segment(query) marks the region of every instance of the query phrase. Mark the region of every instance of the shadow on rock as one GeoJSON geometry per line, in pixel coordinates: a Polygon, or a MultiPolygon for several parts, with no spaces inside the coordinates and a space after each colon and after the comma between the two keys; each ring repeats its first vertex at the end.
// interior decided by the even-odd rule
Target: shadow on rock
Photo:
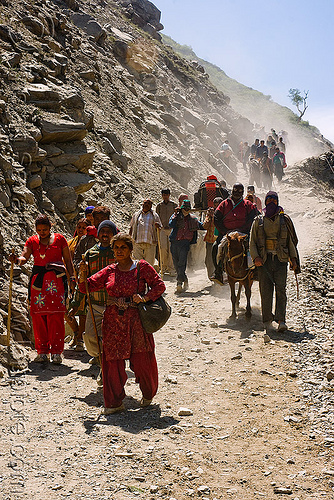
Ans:
{"type": "Polygon", "coordinates": [[[253,330],[258,331],[263,330],[263,326],[261,313],[259,309],[255,308],[252,309],[252,314],[251,318],[246,318],[244,311],[241,307],[238,311],[238,315],[237,318],[228,317],[225,321],[225,323],[219,324],[219,328],[227,328],[231,330],[239,331],[242,333],[247,332],[249,337],[253,330]]]}
{"type": "Polygon", "coordinates": [[[83,376],[94,379],[95,381],[98,376],[100,371],[100,370],[99,366],[91,366],[90,364],[89,368],[86,368],[77,372],[79,374],[77,375],[83,376]]]}
{"type": "Polygon", "coordinates": [[[56,365],[50,362],[41,364],[40,363],[30,362],[29,365],[29,372],[27,372],[27,375],[31,375],[35,376],[37,380],[44,381],[48,381],[53,379],[56,377],[63,377],[76,372],[72,368],[64,364],[56,365]]]}
{"type": "Polygon", "coordinates": [[[93,407],[100,411],[103,406],[103,396],[102,391],[93,390],[93,391],[84,397],[74,396],[73,396],[69,399],[80,401],[86,403],[88,406],[93,407]]]}
{"type": "Polygon", "coordinates": [[[301,342],[304,340],[311,340],[315,338],[315,335],[312,334],[305,330],[301,332],[300,331],[292,330],[288,330],[284,332],[280,332],[273,330],[267,333],[267,334],[271,340],[278,341],[284,341],[290,343],[294,343],[296,344],[301,342]]]}
{"type": "Polygon", "coordinates": [[[83,423],[87,434],[91,434],[93,432],[96,425],[103,426],[101,425],[118,427],[131,434],[138,434],[149,429],[166,429],[178,424],[180,421],[171,416],[165,416],[161,417],[161,410],[159,404],[152,404],[145,408],[140,408],[140,402],[130,397],[125,397],[124,404],[127,410],[127,411],[107,416],[99,415],[96,420],[86,419],[83,423]]]}
{"type": "Polygon", "coordinates": [[[88,363],[88,362],[91,357],[87,352],[88,351],[77,351],[70,349],[66,349],[65,351],[64,349],[63,355],[65,359],[74,360],[79,360],[83,363],[88,363]]]}

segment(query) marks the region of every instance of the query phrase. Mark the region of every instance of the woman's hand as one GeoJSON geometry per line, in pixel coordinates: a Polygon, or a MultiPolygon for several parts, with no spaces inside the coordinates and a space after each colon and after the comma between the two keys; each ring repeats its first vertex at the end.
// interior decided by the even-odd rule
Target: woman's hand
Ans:
{"type": "Polygon", "coordinates": [[[67,313],[70,319],[73,319],[74,318],[77,311],[77,309],[73,308],[71,308],[67,313]]]}
{"type": "Polygon", "coordinates": [[[133,302],[137,304],[142,302],[146,302],[145,299],[145,298],[138,294],[134,294],[132,298],[133,302]]]}
{"type": "Polygon", "coordinates": [[[73,294],[75,290],[76,284],[76,280],[74,276],[71,276],[69,279],[69,284],[71,293],[73,294]]]}
{"type": "Polygon", "coordinates": [[[256,257],[254,261],[254,263],[256,267],[260,267],[263,266],[263,261],[261,257],[256,257]]]}
{"type": "Polygon", "coordinates": [[[290,264],[290,269],[294,271],[296,271],[298,267],[297,260],[296,258],[292,258],[290,264]]]}
{"type": "Polygon", "coordinates": [[[16,254],[12,253],[8,256],[8,260],[12,263],[16,264],[18,260],[18,258],[16,254]]]}
{"type": "Polygon", "coordinates": [[[24,257],[23,256],[17,257],[17,255],[12,253],[8,256],[8,260],[12,263],[16,264],[20,266],[21,266],[27,262],[27,259],[24,257]]]}

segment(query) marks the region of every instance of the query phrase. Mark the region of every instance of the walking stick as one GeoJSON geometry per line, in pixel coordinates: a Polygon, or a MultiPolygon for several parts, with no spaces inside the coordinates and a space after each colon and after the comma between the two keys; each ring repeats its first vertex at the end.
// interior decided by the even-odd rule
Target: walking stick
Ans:
{"type": "Polygon", "coordinates": [[[162,258],[161,245],[160,234],[160,230],[161,229],[157,228],[157,232],[158,248],[159,255],[160,267],[160,271],[161,279],[163,279],[163,265],[162,258]]]}
{"type": "Polygon", "coordinates": [[[299,300],[299,285],[297,273],[295,272],[296,285],[297,291],[297,300],[299,300]]]}
{"type": "MultiPolygon", "coordinates": [[[[102,354],[101,350],[99,337],[98,335],[96,323],[94,314],[92,306],[88,287],[87,274],[87,272],[85,278],[85,283],[86,293],[89,309],[91,314],[92,320],[93,325],[97,343],[99,355],[99,358],[100,366],[102,374],[103,374],[102,363],[102,354]]],[[[82,255],[82,262],[84,262],[87,271],[87,265],[84,258],[84,255],[82,255]]]]}
{"type": "MultiPolygon", "coordinates": [[[[7,326],[7,336],[6,343],[7,347],[10,347],[10,338],[11,322],[12,296],[13,276],[14,267],[14,263],[12,260],[11,262],[10,274],[9,289],[8,311],[7,326]]],[[[10,255],[14,255],[15,250],[13,248],[12,250],[12,254],[10,255]]]]}

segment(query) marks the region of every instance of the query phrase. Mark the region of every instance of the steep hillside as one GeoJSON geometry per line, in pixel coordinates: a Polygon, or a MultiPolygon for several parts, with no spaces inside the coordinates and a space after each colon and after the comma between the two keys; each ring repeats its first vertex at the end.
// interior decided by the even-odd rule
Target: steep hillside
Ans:
{"type": "MultiPolygon", "coordinates": [[[[142,198],[150,196],[155,202],[159,200],[161,187],[169,186],[175,198],[182,190],[192,194],[206,174],[214,173],[233,182],[235,174],[226,169],[218,154],[223,141],[228,137],[235,150],[242,137],[253,129],[252,123],[235,112],[228,104],[229,99],[214,87],[200,66],[190,64],[160,42],[160,12],[147,0],[100,0],[96,2],[69,0],[10,1],[2,0],[0,4],[0,150],[0,201],[2,212],[0,230],[3,237],[2,258],[13,248],[19,251],[27,237],[32,234],[34,217],[41,211],[49,214],[57,229],[69,236],[87,204],[105,204],[112,208],[112,217],[121,228],[127,229],[131,215],[140,206],[142,198]]],[[[15,269],[15,295],[20,294],[22,305],[26,296],[27,272],[15,269]]],[[[16,325],[14,316],[14,331],[26,333],[28,322],[19,317],[16,325]]],[[[4,294],[0,312],[6,318],[7,298],[4,294]]],[[[2,272],[8,271],[8,263],[4,261],[2,272]]],[[[232,170],[236,164],[236,158],[232,159],[232,170]]]]}
{"type": "MultiPolygon", "coordinates": [[[[174,49],[179,54],[186,59],[190,61],[198,61],[203,67],[216,87],[230,97],[230,103],[234,110],[246,117],[253,122],[265,127],[268,133],[272,127],[277,131],[281,130],[285,130],[289,133],[291,161],[298,161],[308,156],[320,154],[329,148],[334,146],[323,137],[317,128],[311,125],[306,120],[299,123],[297,115],[291,111],[288,107],[282,106],[273,101],[270,95],[266,95],[252,88],[248,87],[229,77],[221,68],[198,57],[190,47],[186,45],[181,45],[168,36],[163,34],[163,41],[174,49]]],[[[255,137],[245,137],[245,140],[252,141],[255,137]]]]}
{"type": "MultiPolygon", "coordinates": [[[[19,252],[26,238],[33,233],[34,219],[40,211],[48,213],[58,230],[69,237],[85,206],[103,204],[111,207],[113,220],[123,229],[127,230],[130,218],[146,196],[158,202],[162,186],[170,186],[174,198],[184,191],[190,195],[207,175],[213,173],[231,183],[237,178],[237,158],[232,156],[228,170],[219,156],[221,145],[227,137],[235,152],[241,140],[252,140],[255,125],[238,113],[229,105],[230,98],[215,87],[201,64],[187,61],[161,42],[160,11],[148,0],[37,0],[0,0],[0,161],[0,204],[2,216],[0,223],[1,240],[0,255],[1,286],[5,292],[0,299],[0,314],[6,321],[8,298],[6,291],[8,263],[4,258],[14,247],[19,252]]],[[[26,336],[30,327],[26,315],[25,299],[29,265],[27,270],[15,269],[15,289],[14,330],[16,337],[26,336]]],[[[325,145],[318,141],[320,150],[325,145]]]]}

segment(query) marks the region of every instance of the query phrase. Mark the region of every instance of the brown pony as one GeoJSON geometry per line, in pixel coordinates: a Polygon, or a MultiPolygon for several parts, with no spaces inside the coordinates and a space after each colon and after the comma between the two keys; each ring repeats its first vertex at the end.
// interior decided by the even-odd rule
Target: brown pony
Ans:
{"type": "Polygon", "coordinates": [[[246,312],[245,314],[246,318],[250,318],[252,316],[250,300],[251,296],[251,289],[253,281],[253,270],[248,268],[247,257],[247,250],[245,244],[246,234],[237,232],[233,232],[226,235],[227,237],[227,247],[225,265],[231,292],[232,311],[231,318],[236,318],[236,305],[239,301],[241,287],[244,286],[247,300],[246,312]],[[238,281],[239,287],[238,296],[236,296],[235,289],[235,285],[238,281]]]}

